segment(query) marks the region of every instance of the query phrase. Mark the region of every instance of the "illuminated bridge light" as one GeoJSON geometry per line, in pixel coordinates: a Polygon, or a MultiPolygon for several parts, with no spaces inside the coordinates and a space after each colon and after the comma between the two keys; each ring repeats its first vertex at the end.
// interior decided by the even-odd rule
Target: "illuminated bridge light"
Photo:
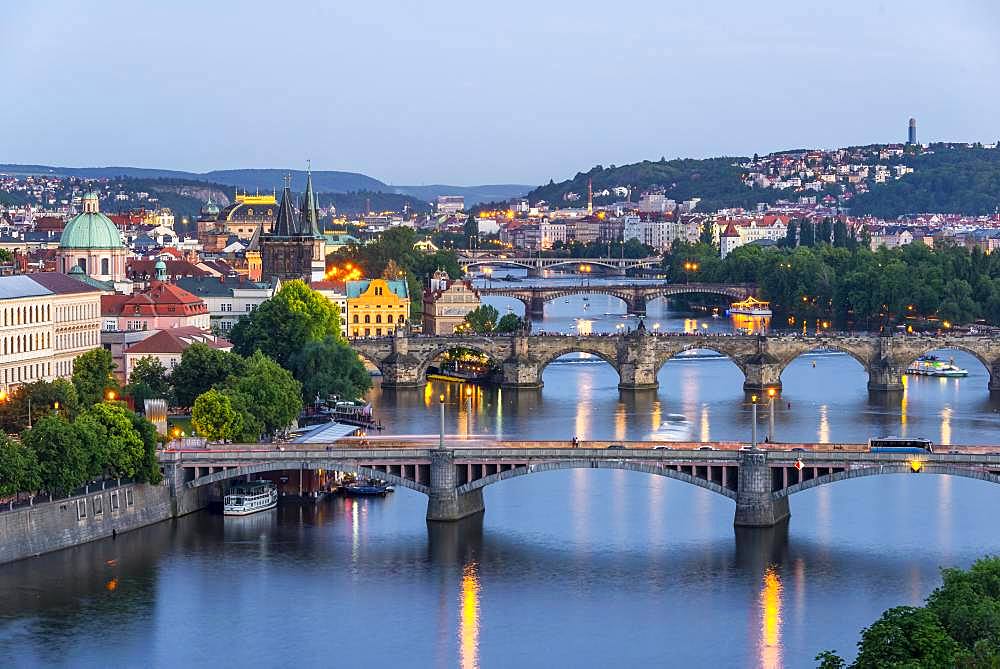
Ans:
{"type": "Polygon", "coordinates": [[[911,460],[909,464],[912,472],[915,473],[919,473],[921,470],[923,465],[921,461],[917,460],[911,460]]]}

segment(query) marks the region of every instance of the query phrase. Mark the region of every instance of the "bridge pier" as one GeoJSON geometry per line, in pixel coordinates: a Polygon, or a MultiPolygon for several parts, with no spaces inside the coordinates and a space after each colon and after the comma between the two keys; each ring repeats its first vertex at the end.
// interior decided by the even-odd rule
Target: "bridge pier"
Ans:
{"type": "Polygon", "coordinates": [[[453,449],[433,449],[430,453],[430,490],[426,517],[427,521],[436,522],[442,521],[447,522],[455,521],[484,512],[484,505],[481,488],[467,493],[459,494],[457,490],[457,481],[453,449]]]}
{"type": "Polygon", "coordinates": [[[639,316],[645,316],[647,312],[647,300],[645,296],[636,294],[627,304],[627,313],[639,316]]]}
{"type": "Polygon", "coordinates": [[[900,366],[890,361],[884,360],[870,366],[869,371],[868,390],[876,392],[900,392],[904,390],[902,379],[905,370],[900,366]]]}
{"type": "Polygon", "coordinates": [[[745,393],[762,395],[766,394],[767,390],[773,388],[780,396],[782,385],[780,376],[782,370],[780,364],[773,362],[752,362],[744,365],[745,378],[743,388],[745,393]]]}
{"type": "Polygon", "coordinates": [[[992,365],[988,387],[989,391],[1000,393],[1000,360],[992,365]]]}
{"type": "Polygon", "coordinates": [[[536,319],[541,320],[544,316],[544,309],[545,301],[544,297],[532,295],[529,300],[528,309],[528,314],[531,319],[536,319]]]}
{"type": "Polygon", "coordinates": [[[767,461],[767,451],[753,450],[740,452],[738,480],[734,525],[740,527],[772,527],[790,516],[788,500],[787,496],[775,499],[772,490],[772,473],[767,461]]]}

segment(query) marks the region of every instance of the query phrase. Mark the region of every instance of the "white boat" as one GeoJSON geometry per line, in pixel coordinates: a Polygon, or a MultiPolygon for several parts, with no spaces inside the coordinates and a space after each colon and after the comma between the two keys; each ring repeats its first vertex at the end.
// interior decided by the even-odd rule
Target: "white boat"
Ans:
{"type": "Polygon", "coordinates": [[[271,481],[262,480],[247,482],[240,482],[231,486],[224,497],[224,515],[231,516],[243,516],[273,508],[277,505],[278,495],[276,487],[271,481]]]}
{"type": "Polygon", "coordinates": [[[907,374],[937,377],[946,377],[951,378],[964,377],[968,376],[968,370],[956,366],[953,359],[946,362],[932,355],[926,355],[919,358],[910,365],[906,371],[907,374]]]}
{"type": "Polygon", "coordinates": [[[772,311],[769,306],[769,302],[758,300],[751,296],[744,301],[732,303],[728,312],[729,315],[736,314],[754,316],[772,316],[772,311]]]}

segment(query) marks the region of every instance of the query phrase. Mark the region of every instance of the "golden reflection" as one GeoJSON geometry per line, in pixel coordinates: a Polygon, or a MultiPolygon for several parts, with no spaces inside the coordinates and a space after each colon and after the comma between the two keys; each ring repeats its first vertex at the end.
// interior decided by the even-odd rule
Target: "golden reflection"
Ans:
{"type": "Polygon", "coordinates": [[[358,501],[352,499],[351,502],[352,507],[351,511],[352,515],[352,563],[356,564],[359,558],[360,528],[360,511],[358,501]]]}
{"type": "Polygon", "coordinates": [[[683,325],[683,330],[685,334],[690,334],[698,332],[698,323],[697,319],[685,318],[683,325]]]}
{"type": "Polygon", "coordinates": [[[819,422],[818,439],[819,443],[830,443],[830,431],[828,411],[828,406],[824,404],[819,407],[819,422]]]}
{"type": "MultiPolygon", "coordinates": [[[[905,374],[901,376],[901,383],[903,388],[903,392],[901,398],[900,403],[901,417],[900,415],[901,427],[905,428],[907,421],[908,389],[908,385],[909,377],[905,374]]],[[[906,434],[906,430],[902,428],[901,432],[904,437],[906,434]]]]}
{"type": "Polygon", "coordinates": [[[710,441],[710,428],[709,409],[707,404],[703,404],[701,408],[700,423],[700,442],[706,442],[710,441]]]}
{"type": "Polygon", "coordinates": [[[662,408],[660,400],[654,400],[652,408],[652,424],[651,429],[654,433],[659,429],[662,422],[662,408]]]}
{"type": "Polygon", "coordinates": [[[117,577],[116,577],[109,580],[105,585],[106,590],[113,593],[117,589],[118,585],[118,581],[117,577]]]}
{"type": "Polygon", "coordinates": [[[479,605],[480,585],[476,563],[472,562],[465,566],[461,584],[460,607],[460,666],[464,669],[477,669],[479,665],[478,651],[479,629],[479,605]]]}
{"type": "Polygon", "coordinates": [[[952,436],[951,431],[951,422],[953,411],[952,406],[945,406],[941,411],[941,419],[940,444],[945,445],[950,445],[952,436]]]}
{"type": "Polygon", "coordinates": [[[626,437],[626,410],[624,402],[619,402],[616,407],[615,416],[615,440],[624,440],[626,437]]]}
{"type": "Polygon", "coordinates": [[[590,410],[592,404],[593,384],[592,377],[588,374],[583,374],[578,377],[577,411],[575,415],[574,436],[583,439],[589,436],[591,416],[590,410]]]}
{"type": "Polygon", "coordinates": [[[593,331],[593,320],[585,319],[578,319],[576,323],[577,334],[582,335],[591,335],[593,331]]]}
{"type": "Polygon", "coordinates": [[[431,381],[427,381],[424,388],[424,403],[427,407],[431,406],[433,400],[434,394],[433,384],[431,381]]]}
{"type": "Polygon", "coordinates": [[[769,330],[770,320],[770,316],[753,316],[745,314],[731,314],[731,323],[734,331],[742,333],[755,334],[765,333],[769,330]]]}
{"type": "Polygon", "coordinates": [[[765,571],[760,599],[761,603],[761,667],[768,668],[777,668],[782,666],[781,655],[781,607],[782,585],[780,579],[773,566],[769,566],[765,571]]]}

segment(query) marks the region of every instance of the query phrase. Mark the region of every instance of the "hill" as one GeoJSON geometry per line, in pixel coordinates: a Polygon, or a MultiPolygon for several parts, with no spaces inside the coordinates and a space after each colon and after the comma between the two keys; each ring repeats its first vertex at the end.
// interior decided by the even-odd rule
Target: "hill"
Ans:
{"type": "MultiPolygon", "coordinates": [[[[292,178],[292,189],[298,191],[304,190],[306,172],[302,170],[290,170],[277,168],[216,170],[202,173],[173,170],[119,166],[99,167],[70,167],[30,164],[0,164],[0,173],[15,175],[46,175],[74,177],[88,179],[112,179],[123,177],[146,179],[178,179],[188,181],[203,181],[230,187],[265,192],[282,188],[284,175],[290,174],[292,178]]],[[[341,193],[364,191],[404,195],[424,201],[433,201],[438,195],[463,195],[469,205],[485,201],[518,197],[530,190],[531,186],[511,184],[463,186],[438,185],[416,186],[394,186],[369,176],[353,172],[313,170],[314,186],[318,192],[341,193]]]]}

